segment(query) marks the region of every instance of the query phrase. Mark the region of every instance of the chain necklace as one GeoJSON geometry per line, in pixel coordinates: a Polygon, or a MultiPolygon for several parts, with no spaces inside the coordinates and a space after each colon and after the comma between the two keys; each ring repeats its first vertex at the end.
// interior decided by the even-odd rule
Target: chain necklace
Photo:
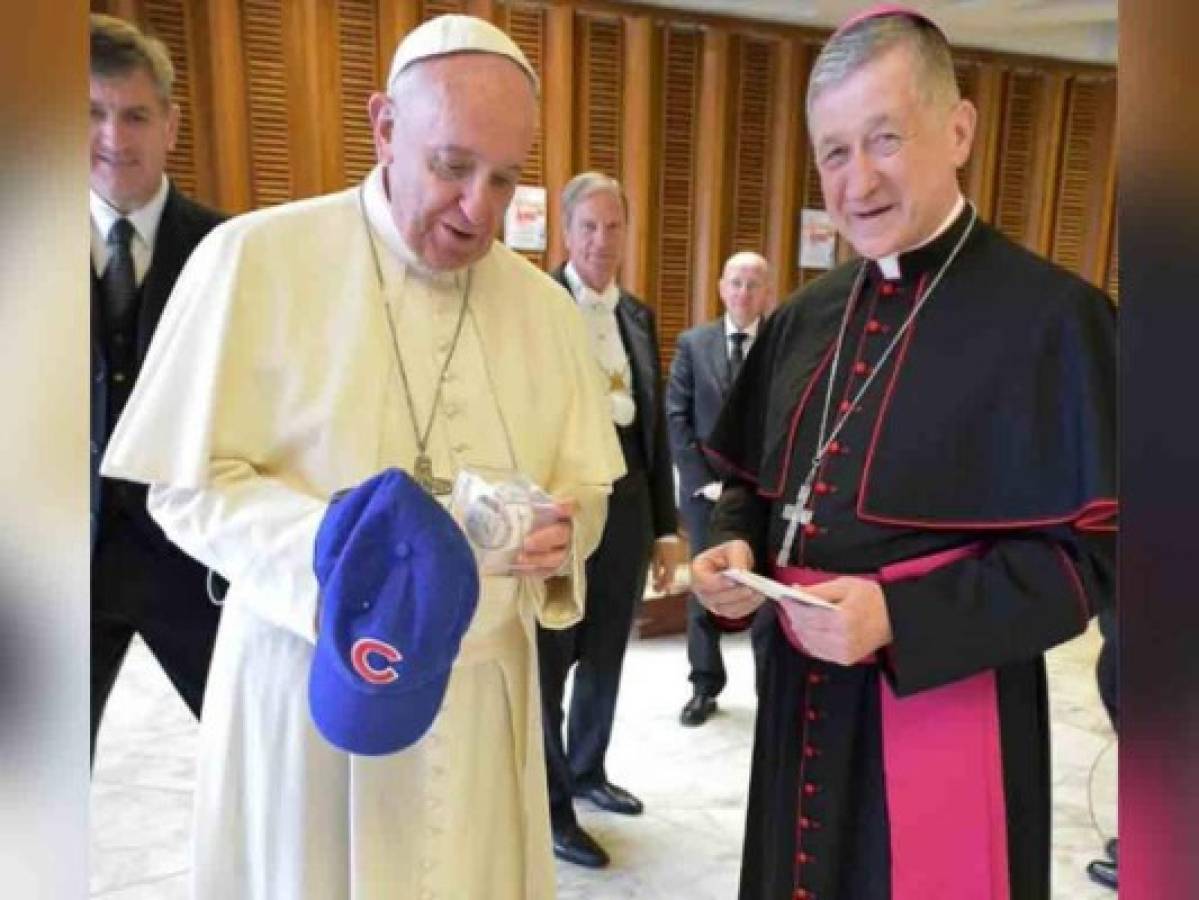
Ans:
{"type": "Polygon", "coordinates": [[[449,365],[457,349],[468,311],[473,269],[468,269],[462,299],[452,340],[438,375],[432,404],[426,424],[422,432],[419,425],[409,381],[403,361],[390,303],[385,292],[385,285],[380,259],[365,207],[364,189],[361,185],[358,192],[360,209],[370,248],[379,290],[382,297],[393,349],[404,392],[417,451],[412,468],[412,478],[430,495],[443,495],[451,493],[452,483],[447,479],[435,477],[427,448],[449,365]]]}
{"type": "Polygon", "coordinates": [[[853,284],[841,323],[829,372],[815,454],[793,503],[784,505],[782,516],[788,523],[776,561],[778,567],[785,567],[800,525],[808,525],[814,516],[810,506],[813,483],[828,451],[847,422],[849,417],[910,327],[916,316],[930,298],[971,234],[977,218],[977,209],[970,203],[971,212],[970,220],[945,261],[935,275],[926,291],[919,297],[872,369],[830,430],[828,426],[835,380],[850,316],[858,301],[869,261],[864,259],[853,284]]]}

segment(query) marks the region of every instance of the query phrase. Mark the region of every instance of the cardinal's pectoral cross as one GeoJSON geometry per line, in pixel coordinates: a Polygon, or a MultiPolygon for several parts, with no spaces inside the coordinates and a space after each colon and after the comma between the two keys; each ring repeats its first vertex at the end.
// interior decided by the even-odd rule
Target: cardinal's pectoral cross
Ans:
{"type": "Polygon", "coordinates": [[[450,480],[434,476],[431,459],[425,454],[421,453],[416,456],[413,467],[412,476],[419,486],[432,496],[447,495],[452,491],[452,484],[450,480]]]}
{"type": "Polygon", "coordinates": [[[808,504],[811,493],[811,484],[806,480],[799,490],[794,503],[783,506],[782,517],[788,523],[780,550],[776,559],[776,564],[779,568],[786,566],[800,525],[806,525],[812,521],[813,513],[808,504]]]}

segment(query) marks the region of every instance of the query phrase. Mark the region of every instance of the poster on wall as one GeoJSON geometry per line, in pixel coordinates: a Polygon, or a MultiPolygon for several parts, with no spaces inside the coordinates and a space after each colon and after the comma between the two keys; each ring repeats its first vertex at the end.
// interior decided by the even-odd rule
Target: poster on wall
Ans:
{"type": "Polygon", "coordinates": [[[836,232],[830,216],[826,211],[817,209],[802,209],[801,216],[800,239],[798,257],[800,269],[831,269],[835,263],[836,232]]]}
{"type": "Polygon", "coordinates": [[[509,248],[520,251],[544,252],[546,248],[547,222],[547,195],[545,187],[537,186],[518,185],[505,215],[504,232],[504,241],[509,248]]]}

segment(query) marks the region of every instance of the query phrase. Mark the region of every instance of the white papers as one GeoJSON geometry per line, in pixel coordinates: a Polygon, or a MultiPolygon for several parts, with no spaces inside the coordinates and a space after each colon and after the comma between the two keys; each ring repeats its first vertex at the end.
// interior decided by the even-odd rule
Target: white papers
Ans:
{"type": "Polygon", "coordinates": [[[719,573],[729,579],[752,589],[776,601],[792,601],[840,612],[839,606],[808,593],[797,587],[784,584],[743,569],[731,568],[719,573]]]}

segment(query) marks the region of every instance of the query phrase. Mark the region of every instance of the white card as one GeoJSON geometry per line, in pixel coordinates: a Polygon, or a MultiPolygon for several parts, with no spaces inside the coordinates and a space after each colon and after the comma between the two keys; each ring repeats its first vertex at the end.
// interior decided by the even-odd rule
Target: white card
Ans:
{"type": "Polygon", "coordinates": [[[731,568],[719,573],[729,579],[752,589],[776,601],[793,601],[840,612],[838,605],[810,594],[797,587],[784,584],[743,569],[731,568]]]}

